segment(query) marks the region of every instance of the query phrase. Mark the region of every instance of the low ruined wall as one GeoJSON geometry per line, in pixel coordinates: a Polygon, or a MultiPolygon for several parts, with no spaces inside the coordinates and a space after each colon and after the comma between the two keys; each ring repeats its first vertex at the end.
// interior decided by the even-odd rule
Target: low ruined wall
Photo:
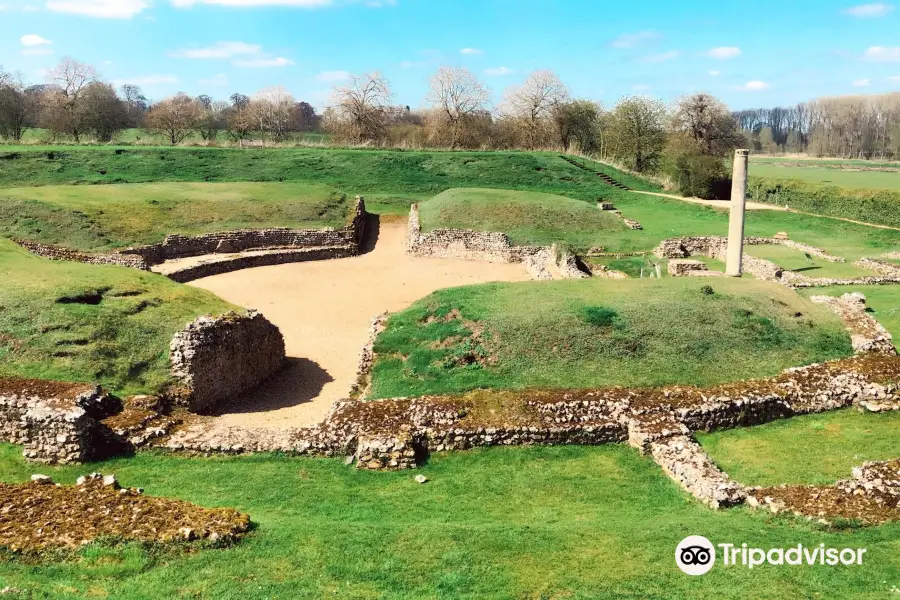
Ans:
{"type": "Polygon", "coordinates": [[[824,296],[813,296],[809,299],[815,303],[824,304],[841,317],[851,335],[851,342],[855,353],[881,353],[892,355],[896,353],[892,336],[885,328],[866,312],[866,297],[860,293],[849,293],[840,297],[824,296]]]}
{"type": "Polygon", "coordinates": [[[900,277],[900,266],[886,261],[868,258],[863,258],[854,262],[853,265],[864,269],[867,269],[888,277],[900,277]]]}
{"type": "Polygon", "coordinates": [[[181,402],[192,412],[208,412],[216,406],[253,389],[280,369],[285,359],[284,339],[279,329],[259,313],[249,311],[245,314],[231,313],[218,317],[200,317],[175,336],[170,345],[170,359],[172,375],[187,391],[181,402]]]}
{"type": "Polygon", "coordinates": [[[167,277],[177,282],[184,283],[207,277],[244,269],[300,262],[324,260],[350,257],[358,254],[357,247],[348,245],[322,248],[305,248],[293,250],[269,251],[260,254],[238,255],[221,260],[214,260],[172,271],[165,273],[167,277]]]}
{"type": "MultiPolygon", "coordinates": [[[[721,236],[689,236],[685,237],[663,239],[653,252],[659,258],[686,258],[697,254],[722,260],[726,259],[727,253],[728,238],[721,236]]],[[[818,248],[788,239],[757,237],[750,236],[744,239],[744,245],[781,245],[805,252],[811,255],[830,262],[845,262],[844,258],[832,255],[818,248]]]]}
{"type": "Polygon", "coordinates": [[[52,260],[58,260],[98,265],[110,265],[121,266],[143,270],[149,270],[150,266],[141,256],[124,255],[117,253],[91,253],[81,252],[54,245],[37,243],[21,240],[14,240],[17,244],[34,254],[52,260]]]}
{"type": "Polygon", "coordinates": [[[747,493],[743,486],[731,480],[729,476],[717,467],[699,444],[691,437],[682,435],[669,437],[650,444],[650,454],[668,476],[699,500],[716,509],[740,504],[746,499],[747,493]]]}
{"type": "Polygon", "coordinates": [[[24,457],[30,461],[53,464],[73,464],[103,458],[122,449],[112,433],[98,421],[117,409],[117,403],[97,386],[12,379],[0,381],[0,438],[5,442],[22,445],[24,457]]]}
{"type": "Polygon", "coordinates": [[[161,243],[121,250],[122,255],[139,255],[148,265],[155,265],[170,259],[182,258],[221,253],[236,253],[245,251],[275,248],[290,248],[353,247],[356,254],[365,234],[366,212],[364,199],[358,196],[351,223],[342,228],[302,229],[277,228],[240,230],[210,233],[198,236],[169,235],[161,243]]]}

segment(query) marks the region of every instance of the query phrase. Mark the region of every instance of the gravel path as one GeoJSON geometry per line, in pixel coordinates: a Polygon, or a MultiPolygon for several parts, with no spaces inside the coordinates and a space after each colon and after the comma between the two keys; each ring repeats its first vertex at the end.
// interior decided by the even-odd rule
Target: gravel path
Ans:
{"type": "Polygon", "coordinates": [[[243,270],[198,280],[189,284],[208,290],[235,304],[257,309],[280,328],[285,338],[289,364],[281,374],[253,394],[228,408],[217,420],[219,425],[250,427],[294,427],[312,425],[324,419],[333,402],[346,396],[355,378],[359,354],[368,337],[368,328],[373,317],[385,311],[396,312],[436,290],[449,287],[496,281],[526,281],[530,279],[522,265],[412,257],[405,254],[406,223],[381,223],[377,231],[377,240],[369,252],[352,258],[289,264],[243,270]]]}

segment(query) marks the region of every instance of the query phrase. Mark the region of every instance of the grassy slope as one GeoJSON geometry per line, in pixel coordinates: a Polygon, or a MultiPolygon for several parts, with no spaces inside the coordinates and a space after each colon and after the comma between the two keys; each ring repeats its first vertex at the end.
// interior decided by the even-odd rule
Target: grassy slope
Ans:
{"type": "Polygon", "coordinates": [[[900,173],[896,172],[870,171],[855,171],[846,169],[832,168],[814,163],[801,166],[789,165],[782,166],[776,163],[760,164],[753,163],[751,171],[754,176],[797,179],[817,183],[823,183],[851,188],[881,189],[900,190],[900,173]]]}
{"type": "MultiPolygon", "coordinates": [[[[375,212],[405,214],[410,203],[423,201],[451,188],[469,187],[520,190],[551,193],[594,204],[598,198],[613,201],[625,216],[642,222],[644,231],[609,231],[601,244],[611,251],[650,250],[663,238],[679,235],[726,235],[727,212],[674,200],[624,192],[605,184],[591,170],[586,171],[569,164],[555,154],[511,152],[478,153],[464,152],[417,152],[317,149],[252,150],[179,148],[147,150],[128,149],[120,155],[104,147],[55,150],[23,150],[0,155],[0,187],[73,184],[132,183],[163,181],[221,181],[305,182],[328,186],[352,196],[363,193],[375,212]]],[[[876,229],[816,217],[769,211],[756,211],[748,216],[747,235],[772,235],[779,231],[788,231],[792,238],[853,258],[900,249],[900,232],[876,229]]],[[[611,175],[627,183],[630,176],[605,166],[611,175]]]]}
{"type": "Polygon", "coordinates": [[[850,262],[844,263],[829,262],[815,257],[807,258],[806,254],[802,251],[785,246],[773,245],[751,245],[745,247],[745,252],[750,255],[768,260],[788,270],[798,271],[810,277],[829,277],[854,278],[877,275],[875,272],[854,266],[850,262]]]}
{"type": "Polygon", "coordinates": [[[156,183],[101,186],[53,186],[12,188],[0,193],[0,235],[63,245],[82,250],[98,250],[159,242],[169,233],[192,235],[232,229],[276,227],[340,227],[347,223],[352,206],[352,199],[328,187],[308,184],[240,183],[156,183]]]}
{"type": "Polygon", "coordinates": [[[620,233],[625,227],[620,219],[585,202],[550,194],[530,192],[468,188],[447,190],[420,205],[420,213],[423,232],[443,227],[492,231],[502,231],[508,234],[513,244],[522,245],[548,245],[554,242],[565,242],[576,248],[585,249],[602,244],[607,232],[620,233]]]}
{"type": "MultiPolygon", "coordinates": [[[[0,563],[0,583],[33,591],[35,598],[108,597],[127,600],[185,597],[248,600],[269,598],[318,599],[453,600],[642,598],[650,600],[775,598],[884,598],[897,582],[900,523],[852,532],[826,531],[807,521],[743,509],[712,511],[686,495],[649,460],[626,446],[503,448],[433,456],[420,471],[432,480],[426,485],[415,484],[410,473],[370,473],[345,467],[340,460],[257,456],[206,459],[145,455],[88,466],[60,468],[41,467],[41,471],[67,483],[90,470],[115,473],[125,485],[145,487],[148,494],[176,497],[208,506],[233,506],[250,514],[257,527],[247,540],[229,549],[187,553],[146,551],[131,545],[112,549],[94,546],[81,550],[73,561],[49,564],[0,563]],[[809,568],[716,568],[704,577],[686,577],[674,566],[673,549],[687,534],[701,534],[716,542],[748,543],[764,548],[801,544],[868,548],[864,567],[809,568]]],[[[18,449],[0,445],[0,480],[23,481],[35,470],[20,460],[18,449]]]]}
{"type": "Polygon", "coordinates": [[[35,257],[8,241],[0,241],[0,376],[19,376],[60,380],[98,381],[119,393],[153,392],[168,381],[168,349],[172,336],[198,315],[225,312],[233,307],[207,292],[175,283],[161,276],[131,269],[51,261],[35,257]],[[58,299],[108,288],[100,304],[58,303],[58,299]]]}
{"type": "Polygon", "coordinates": [[[748,485],[768,486],[783,483],[826,484],[849,477],[852,468],[870,460],[884,460],[897,458],[900,454],[897,442],[900,429],[900,413],[870,414],[849,409],[831,413],[804,416],[754,427],[717,432],[698,436],[701,442],[720,467],[738,481],[748,485]]]}
{"type": "Polygon", "coordinates": [[[386,330],[377,340],[372,396],[379,397],[456,392],[481,387],[511,388],[532,387],[576,388],[615,385],[705,384],[773,375],[784,368],[851,354],[849,339],[838,319],[822,306],[814,305],[782,286],[749,280],[672,278],[621,282],[603,280],[492,284],[440,291],[414,304],[411,308],[392,317],[386,330]],[[456,308],[465,319],[476,321],[492,338],[473,348],[463,322],[425,322],[432,315],[439,317],[456,308]],[[611,326],[591,325],[584,313],[591,305],[613,309],[618,315],[611,326]],[[497,363],[473,367],[454,360],[466,353],[493,353],[497,363]],[[717,294],[704,295],[699,288],[710,284],[717,294]]]}

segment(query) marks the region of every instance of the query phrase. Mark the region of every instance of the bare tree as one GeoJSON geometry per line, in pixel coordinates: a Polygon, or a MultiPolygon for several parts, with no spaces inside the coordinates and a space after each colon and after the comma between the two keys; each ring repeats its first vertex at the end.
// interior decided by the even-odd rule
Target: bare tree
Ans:
{"type": "Polygon", "coordinates": [[[483,114],[490,99],[490,92],[468,69],[457,67],[441,67],[429,81],[429,91],[426,99],[434,109],[434,125],[440,135],[444,130],[449,131],[449,147],[456,147],[463,129],[479,114],[483,114]]]}
{"type": "Polygon", "coordinates": [[[360,76],[351,76],[348,84],[336,86],[333,90],[331,104],[327,113],[328,127],[337,135],[343,138],[359,142],[379,140],[385,138],[388,119],[388,110],[393,95],[388,80],[377,72],[360,76]]]}
{"type": "Polygon", "coordinates": [[[47,103],[44,107],[45,117],[45,126],[55,134],[62,134],[71,136],[78,143],[83,127],[81,118],[83,114],[79,106],[82,92],[88,85],[98,79],[97,71],[90,65],[76,60],[70,57],[66,57],[47,75],[48,83],[55,89],[57,93],[43,95],[47,103]]]}
{"type": "Polygon", "coordinates": [[[202,114],[197,124],[197,130],[203,140],[212,141],[218,137],[219,132],[227,127],[227,112],[229,108],[229,104],[221,101],[214,101],[208,96],[202,95],[196,98],[202,110],[202,114]]]}
{"type": "Polygon", "coordinates": [[[81,91],[77,108],[79,122],[82,129],[93,136],[98,142],[110,142],[116,134],[128,125],[128,114],[126,106],[117,95],[112,85],[94,80],[86,86],[81,91]]]}
{"type": "Polygon", "coordinates": [[[144,128],[152,133],[166,138],[173,146],[180,143],[196,130],[203,115],[203,109],[200,103],[183,93],[179,93],[175,96],[156,104],[151,107],[144,121],[144,128]]]}
{"type": "Polygon", "coordinates": [[[553,109],[553,118],[560,143],[567,152],[573,144],[577,144],[579,150],[586,153],[592,153],[599,150],[602,133],[600,120],[603,113],[602,107],[599,103],[589,100],[575,100],[570,102],[560,103],[553,109]]]}
{"type": "Polygon", "coordinates": [[[149,108],[149,102],[139,86],[131,84],[125,84],[121,86],[121,93],[128,115],[128,127],[140,127],[143,121],[144,116],[149,108]]]}
{"type": "Polygon", "coordinates": [[[34,121],[37,108],[34,95],[26,93],[25,85],[21,76],[5,72],[0,67],[0,136],[17,142],[21,140],[24,133],[34,121]]]}
{"type": "Polygon", "coordinates": [[[724,156],[739,146],[744,140],[738,129],[738,124],[724,103],[710,94],[698,93],[688,96],[684,96],[678,100],[672,116],[671,125],[674,140],[680,147],[678,151],[696,153],[711,156],[724,156]]]}
{"type": "Polygon", "coordinates": [[[296,100],[286,89],[280,86],[274,86],[262,89],[253,96],[250,102],[249,109],[256,125],[255,129],[277,141],[284,140],[290,130],[293,120],[293,115],[296,105],[296,100]]]}
{"type": "Polygon", "coordinates": [[[518,121],[523,128],[529,148],[535,149],[539,142],[548,138],[552,113],[557,106],[568,101],[569,95],[568,89],[555,72],[548,70],[539,70],[531,73],[521,86],[515,86],[506,90],[503,112],[518,121]]]}

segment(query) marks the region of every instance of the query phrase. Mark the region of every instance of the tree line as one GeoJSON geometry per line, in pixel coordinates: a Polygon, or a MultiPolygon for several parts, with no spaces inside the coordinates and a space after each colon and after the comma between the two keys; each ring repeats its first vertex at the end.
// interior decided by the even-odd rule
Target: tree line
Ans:
{"type": "Polygon", "coordinates": [[[793,106],[738,111],[734,114],[751,148],[761,152],[807,153],[820,157],[832,157],[861,159],[900,160],[900,92],[882,94],[825,97],[793,106]]]}

